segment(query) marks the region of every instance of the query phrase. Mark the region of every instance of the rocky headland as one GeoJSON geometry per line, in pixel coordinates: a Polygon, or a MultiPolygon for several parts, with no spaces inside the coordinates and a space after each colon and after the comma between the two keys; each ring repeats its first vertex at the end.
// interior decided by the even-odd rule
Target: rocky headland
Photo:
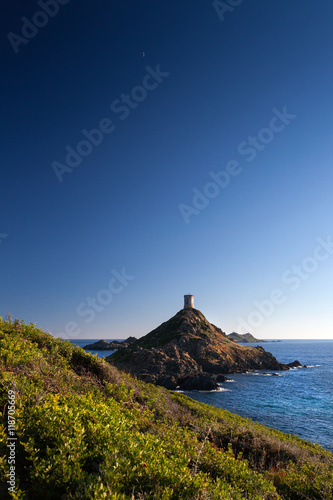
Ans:
{"type": "Polygon", "coordinates": [[[242,346],[231,340],[221,329],[210,323],[200,311],[192,308],[182,310],[169,320],[123,349],[119,350],[106,358],[108,362],[118,368],[135,376],[144,381],[163,386],[169,389],[194,390],[213,390],[218,388],[217,376],[233,373],[238,373],[261,369],[279,371],[302,365],[297,361],[290,364],[282,364],[270,353],[260,346],[252,347],[242,346]]]}
{"type": "Polygon", "coordinates": [[[122,341],[114,341],[108,342],[104,340],[100,340],[95,342],[95,343],[84,346],[84,349],[89,350],[116,350],[128,347],[130,345],[137,340],[135,337],[130,337],[122,341]]]}

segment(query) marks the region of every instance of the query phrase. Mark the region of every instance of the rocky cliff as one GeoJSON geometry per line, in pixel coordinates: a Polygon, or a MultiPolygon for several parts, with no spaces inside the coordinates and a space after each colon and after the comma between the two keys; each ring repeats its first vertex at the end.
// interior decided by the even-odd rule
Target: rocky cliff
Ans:
{"type": "MultiPolygon", "coordinates": [[[[167,388],[189,390],[193,389],[210,390],[218,388],[215,375],[242,372],[259,369],[280,370],[288,370],[290,366],[281,363],[270,353],[259,346],[255,347],[247,347],[239,345],[229,339],[223,331],[209,322],[201,312],[195,309],[183,309],[168,321],[124,349],[122,349],[106,358],[109,363],[145,381],[161,385],[167,388]]],[[[301,366],[298,361],[292,366],[301,366]]]]}

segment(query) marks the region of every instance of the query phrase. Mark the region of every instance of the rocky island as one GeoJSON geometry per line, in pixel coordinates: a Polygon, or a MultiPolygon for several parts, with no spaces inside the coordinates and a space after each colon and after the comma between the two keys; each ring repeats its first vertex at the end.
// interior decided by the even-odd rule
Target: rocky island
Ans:
{"type": "Polygon", "coordinates": [[[265,340],[261,340],[256,338],[251,334],[249,333],[241,334],[234,332],[231,333],[227,335],[229,339],[236,341],[234,342],[249,343],[259,343],[266,342],[265,340]]]}
{"type": "Polygon", "coordinates": [[[108,342],[105,340],[100,340],[95,342],[95,343],[84,346],[84,349],[89,350],[116,350],[127,347],[138,339],[134,338],[136,337],[130,337],[122,341],[118,341],[114,340],[115,341],[108,342]]]}
{"type": "Polygon", "coordinates": [[[260,346],[252,347],[242,346],[233,341],[219,328],[209,322],[201,312],[193,307],[193,305],[181,310],[174,316],[149,333],[134,342],[126,348],[119,350],[106,358],[109,363],[118,368],[135,376],[144,381],[163,386],[168,389],[195,390],[213,390],[218,388],[217,376],[233,373],[238,373],[261,369],[279,371],[302,365],[297,360],[289,365],[280,363],[273,355],[260,346]]]}

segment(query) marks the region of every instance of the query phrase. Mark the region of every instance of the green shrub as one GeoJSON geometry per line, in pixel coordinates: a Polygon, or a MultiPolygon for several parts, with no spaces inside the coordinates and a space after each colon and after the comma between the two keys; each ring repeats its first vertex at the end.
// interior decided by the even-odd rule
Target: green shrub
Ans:
{"type": "Polygon", "coordinates": [[[7,394],[9,389],[14,389],[16,394],[16,492],[10,496],[17,500],[59,499],[170,500],[187,499],[191,500],[238,499],[264,500],[287,499],[331,499],[333,483],[333,455],[319,446],[265,427],[252,421],[213,407],[198,403],[183,395],[136,380],[70,343],[56,339],[31,325],[0,321],[0,497],[5,498],[8,475],[6,422],[7,394]]]}

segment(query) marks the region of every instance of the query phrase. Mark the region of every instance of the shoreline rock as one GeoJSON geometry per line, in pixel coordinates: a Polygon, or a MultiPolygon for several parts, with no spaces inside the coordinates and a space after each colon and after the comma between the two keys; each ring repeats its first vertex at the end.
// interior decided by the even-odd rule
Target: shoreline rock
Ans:
{"type": "Polygon", "coordinates": [[[218,374],[215,378],[216,382],[221,383],[221,382],[225,382],[231,380],[231,379],[221,374],[218,374]]]}

